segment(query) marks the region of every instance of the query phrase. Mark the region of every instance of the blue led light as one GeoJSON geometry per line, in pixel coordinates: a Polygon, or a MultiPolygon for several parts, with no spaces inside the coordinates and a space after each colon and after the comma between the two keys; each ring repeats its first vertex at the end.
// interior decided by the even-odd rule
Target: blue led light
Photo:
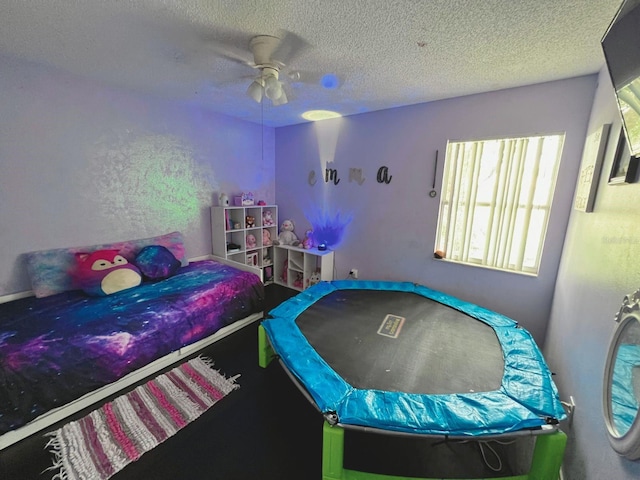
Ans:
{"type": "Polygon", "coordinates": [[[321,85],[326,89],[336,89],[339,85],[339,81],[338,77],[334,74],[330,73],[331,74],[325,74],[321,79],[321,85]]]}

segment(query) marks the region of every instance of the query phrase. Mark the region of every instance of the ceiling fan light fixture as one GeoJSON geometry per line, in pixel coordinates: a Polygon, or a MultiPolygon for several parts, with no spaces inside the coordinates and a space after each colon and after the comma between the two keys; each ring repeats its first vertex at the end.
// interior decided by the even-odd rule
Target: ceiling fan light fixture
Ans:
{"type": "Polygon", "coordinates": [[[272,104],[275,106],[283,105],[287,103],[288,103],[288,99],[284,89],[281,88],[281,93],[279,97],[275,99],[272,99],[272,104]]]}
{"type": "Polygon", "coordinates": [[[261,79],[255,79],[249,86],[247,90],[247,95],[251,97],[255,101],[259,104],[262,100],[263,92],[263,87],[261,79]]]}
{"type": "Polygon", "coordinates": [[[278,100],[283,93],[282,85],[279,81],[276,76],[268,75],[265,80],[265,94],[269,99],[274,100],[278,100]]]}

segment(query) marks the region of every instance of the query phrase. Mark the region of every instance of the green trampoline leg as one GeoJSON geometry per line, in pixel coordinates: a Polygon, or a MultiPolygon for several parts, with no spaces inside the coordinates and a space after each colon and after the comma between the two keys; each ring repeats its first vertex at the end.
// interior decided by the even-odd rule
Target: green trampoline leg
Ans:
{"type": "Polygon", "coordinates": [[[344,438],[344,428],[332,426],[325,421],[323,427],[322,471],[322,480],[342,480],[343,476],[344,438]]]}
{"type": "Polygon", "coordinates": [[[258,325],[258,355],[259,367],[266,368],[274,357],[275,357],[275,353],[271,346],[269,341],[267,337],[266,331],[262,325],[258,325]]]}
{"type": "Polygon", "coordinates": [[[528,480],[553,480],[558,479],[560,470],[562,464],[567,438],[566,434],[559,430],[553,433],[537,436],[531,465],[531,469],[528,476],[528,480]]]}

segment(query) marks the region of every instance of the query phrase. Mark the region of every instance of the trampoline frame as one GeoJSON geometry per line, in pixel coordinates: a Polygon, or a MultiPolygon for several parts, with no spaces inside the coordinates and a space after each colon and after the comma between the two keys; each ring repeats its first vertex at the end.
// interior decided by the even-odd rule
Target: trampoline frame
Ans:
{"type": "MultiPolygon", "coordinates": [[[[529,472],[522,475],[503,477],[494,477],[505,480],[550,480],[558,478],[564,454],[567,438],[565,434],[555,426],[547,425],[537,430],[525,429],[499,434],[502,439],[523,435],[535,435],[535,444],[530,466],[529,472]]],[[[341,424],[325,420],[323,428],[322,467],[322,480],[413,480],[417,477],[410,477],[378,474],[345,469],[343,465],[344,453],[344,435],[345,429],[361,429],[366,430],[370,428],[341,424]]],[[[278,355],[272,346],[264,325],[259,325],[258,334],[258,360],[261,367],[266,368],[278,355]]],[[[321,411],[314,399],[304,388],[284,362],[280,361],[286,372],[307,398],[313,404],[321,411]]],[[[367,282],[339,281],[333,281],[340,288],[371,288],[371,285],[365,286],[367,282]]],[[[420,433],[410,433],[404,432],[403,435],[420,437],[431,436],[439,436],[420,433]]],[[[462,437],[472,441],[474,437],[455,435],[441,435],[448,438],[458,438],[462,437]]],[[[489,437],[480,435],[474,439],[480,440],[489,437]]],[[[472,306],[486,313],[481,307],[472,306]]],[[[472,304],[461,302],[465,307],[472,304]]],[[[389,434],[399,434],[390,430],[389,434]]]]}

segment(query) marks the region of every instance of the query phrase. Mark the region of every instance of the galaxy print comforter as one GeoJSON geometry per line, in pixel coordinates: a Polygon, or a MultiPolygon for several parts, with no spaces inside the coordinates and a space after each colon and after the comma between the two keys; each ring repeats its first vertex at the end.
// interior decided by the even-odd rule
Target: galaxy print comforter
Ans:
{"type": "Polygon", "coordinates": [[[263,309],[264,288],[258,277],[212,260],[191,262],[170,278],[154,283],[144,283],[137,287],[104,297],[90,297],[80,291],[70,291],[43,298],[30,297],[0,305],[0,434],[16,429],[52,409],[74,400],[182,347],[207,337],[223,327],[263,309]]]}

